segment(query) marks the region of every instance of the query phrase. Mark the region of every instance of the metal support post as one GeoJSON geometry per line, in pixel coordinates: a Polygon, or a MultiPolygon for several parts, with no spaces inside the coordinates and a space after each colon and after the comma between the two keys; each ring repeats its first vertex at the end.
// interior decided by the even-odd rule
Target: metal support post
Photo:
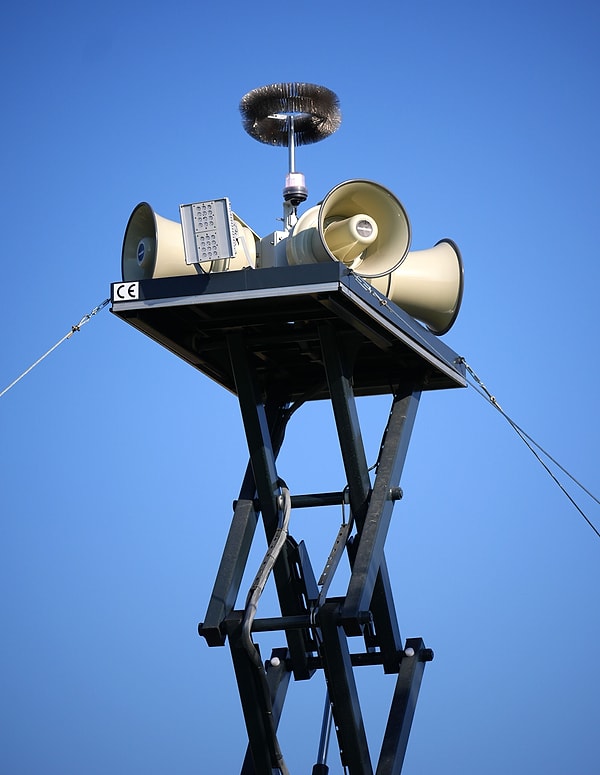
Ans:
{"type": "Polygon", "coordinates": [[[272,538],[278,523],[278,512],[277,499],[280,490],[275,465],[275,455],[267,420],[264,401],[258,396],[242,333],[229,335],[228,344],[232,367],[250,454],[250,459],[268,539],[272,538]]]}
{"type": "MultiPolygon", "coordinates": [[[[283,705],[290,681],[291,674],[287,664],[289,654],[286,648],[277,648],[272,650],[271,657],[266,663],[265,667],[267,683],[270,695],[272,717],[274,729],[278,727],[283,705]]],[[[251,748],[249,744],[242,768],[241,775],[257,775],[251,748]]]]}
{"type": "Polygon", "coordinates": [[[323,667],[330,697],[342,764],[347,767],[350,775],[373,775],[369,751],[348,645],[347,638],[341,625],[339,600],[326,602],[317,616],[322,635],[321,653],[323,660],[323,667]]]}
{"type": "MultiPolygon", "coordinates": [[[[234,608],[254,536],[258,518],[256,507],[256,486],[251,463],[249,462],[234,509],[234,514],[204,621],[199,627],[199,634],[205,637],[209,646],[223,646],[225,642],[223,626],[226,617],[234,608]]],[[[265,410],[272,441],[273,455],[275,459],[283,442],[285,424],[281,408],[275,404],[267,404],[265,410]]]]}
{"type": "MultiPolygon", "coordinates": [[[[342,455],[347,477],[350,496],[350,506],[360,535],[364,525],[371,492],[371,487],[368,470],[351,382],[352,364],[348,356],[342,353],[339,341],[335,337],[335,333],[331,327],[323,325],[319,331],[329,387],[342,455]]],[[[372,610],[379,648],[387,654],[396,654],[401,648],[401,641],[385,557],[382,551],[377,571],[373,597],[367,609],[372,610]]],[[[349,636],[361,634],[362,628],[358,625],[353,611],[353,618],[345,621],[344,625],[349,636]]],[[[353,557],[352,552],[350,558],[352,563],[353,557]]]]}
{"type": "Polygon", "coordinates": [[[400,775],[402,768],[421,682],[426,662],[433,660],[433,652],[425,647],[421,638],[413,638],[406,641],[405,655],[402,660],[382,745],[376,775],[400,775]]]}
{"type": "Polygon", "coordinates": [[[350,622],[356,620],[360,612],[370,609],[381,564],[384,557],[384,546],[394,505],[391,495],[392,489],[399,483],[417,410],[420,393],[407,388],[394,396],[392,409],[382,443],[373,490],[369,500],[367,513],[360,531],[350,580],[342,612],[343,619],[350,622]]]}
{"type": "MultiPolygon", "coordinates": [[[[250,454],[250,458],[260,505],[267,542],[271,541],[278,526],[279,516],[277,501],[280,489],[275,463],[275,454],[268,426],[264,402],[259,398],[242,333],[230,334],[228,342],[233,372],[250,454]]],[[[296,572],[292,555],[298,545],[288,539],[275,564],[273,572],[282,615],[298,615],[306,612],[304,601],[305,590],[296,572]]],[[[308,657],[315,650],[309,630],[291,630],[286,632],[295,679],[308,679],[311,674],[308,667],[308,657]]]]}
{"type": "MultiPolygon", "coordinates": [[[[282,694],[277,698],[278,713],[276,718],[273,708],[275,696],[272,689],[278,687],[267,680],[267,676],[263,670],[259,670],[250,657],[243,642],[241,630],[242,614],[236,617],[231,616],[227,621],[227,634],[248,736],[252,762],[254,766],[254,775],[274,775],[274,771],[278,773],[278,764],[281,756],[278,745],[276,731],[282,704],[289,679],[287,674],[282,694]]],[[[283,676],[282,672],[277,670],[277,677],[280,681],[283,676]]]]}

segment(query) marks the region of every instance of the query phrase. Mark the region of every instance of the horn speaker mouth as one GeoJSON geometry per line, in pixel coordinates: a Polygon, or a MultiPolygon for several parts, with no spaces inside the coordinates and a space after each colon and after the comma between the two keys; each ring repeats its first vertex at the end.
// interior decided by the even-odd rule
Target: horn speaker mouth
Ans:
{"type": "Polygon", "coordinates": [[[369,278],[383,277],[401,265],[409,250],[411,238],[410,222],[403,206],[393,193],[379,184],[366,180],[357,179],[344,182],[332,189],[321,203],[302,214],[295,225],[287,242],[286,253],[289,264],[297,265],[335,260],[348,265],[356,274],[369,278]]]}

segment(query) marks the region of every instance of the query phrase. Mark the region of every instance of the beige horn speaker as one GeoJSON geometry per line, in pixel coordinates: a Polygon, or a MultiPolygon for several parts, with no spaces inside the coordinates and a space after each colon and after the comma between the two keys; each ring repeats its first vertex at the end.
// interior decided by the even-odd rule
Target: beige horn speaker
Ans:
{"type": "Polygon", "coordinates": [[[443,335],[452,327],[458,314],[462,300],[464,280],[462,257],[456,244],[451,239],[443,239],[430,249],[409,252],[400,266],[386,277],[380,277],[370,281],[372,285],[410,315],[424,323],[431,332],[437,335],[443,335]]]}
{"type": "Polygon", "coordinates": [[[197,274],[197,268],[186,264],[181,226],[180,222],[167,219],[154,212],[148,203],[142,201],[133,211],[128,222],[124,236],[122,254],[122,275],[124,281],[135,281],[163,277],[197,274]]]}
{"type": "Polygon", "coordinates": [[[136,206],[130,217],[124,236],[122,252],[122,273],[123,281],[133,281],[165,277],[190,275],[220,271],[230,271],[255,266],[258,237],[238,216],[232,213],[234,225],[234,245],[235,255],[229,259],[223,259],[195,264],[186,264],[182,227],[180,222],[167,219],[155,213],[149,204],[142,202],[136,206]]]}
{"type": "Polygon", "coordinates": [[[309,209],[298,219],[286,244],[286,256],[289,264],[296,265],[334,260],[342,262],[359,275],[373,278],[388,274],[401,264],[409,250],[411,237],[410,222],[402,204],[389,190],[374,182],[365,180],[351,180],[340,184],[330,191],[321,204],[309,209]]]}

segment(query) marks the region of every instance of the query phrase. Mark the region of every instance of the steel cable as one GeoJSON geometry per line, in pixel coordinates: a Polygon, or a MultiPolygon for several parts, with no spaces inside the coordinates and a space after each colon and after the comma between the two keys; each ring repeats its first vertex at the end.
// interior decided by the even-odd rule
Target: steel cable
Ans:
{"type": "Polygon", "coordinates": [[[0,399],[13,387],[64,342],[81,329],[82,326],[90,320],[111,301],[107,298],[88,313],[82,317],[77,324],[72,326],[70,331],[57,342],[45,353],[39,358],[11,383],[4,389],[0,393],[0,399]]]}

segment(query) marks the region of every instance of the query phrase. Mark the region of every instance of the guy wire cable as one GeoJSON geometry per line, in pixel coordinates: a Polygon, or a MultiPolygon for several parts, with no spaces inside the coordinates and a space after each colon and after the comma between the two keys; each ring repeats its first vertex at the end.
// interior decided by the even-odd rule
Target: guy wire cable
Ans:
{"type": "MultiPolygon", "coordinates": [[[[485,398],[492,406],[496,408],[526,445],[542,466],[599,538],[600,538],[600,530],[596,527],[543,460],[541,456],[536,452],[536,448],[574,482],[581,489],[599,505],[600,500],[587,489],[522,429],[512,419],[502,408],[497,401],[463,357],[459,357],[456,362],[463,364],[473,381],[469,383],[479,395],[485,398]]],[[[398,316],[394,309],[394,305],[389,303],[388,299],[375,291],[370,284],[358,275],[352,274],[362,288],[374,297],[381,305],[386,307],[393,314],[398,316]]]]}
{"type": "Polygon", "coordinates": [[[0,393],[0,398],[3,396],[23,378],[65,341],[71,337],[75,333],[79,331],[84,324],[88,322],[111,301],[107,298],[88,313],[82,317],[77,324],[72,326],[70,331],[56,343],[45,353],[29,367],[0,393]]]}
{"type": "Polygon", "coordinates": [[[593,500],[600,505],[600,500],[585,487],[565,468],[516,423],[504,410],[493,395],[462,356],[457,360],[464,365],[472,380],[471,385],[479,395],[486,399],[505,419],[525,444],[547,473],[576,509],[596,535],[600,539],[600,531],[582,509],[538,453],[536,449],[556,466],[593,500]]]}

